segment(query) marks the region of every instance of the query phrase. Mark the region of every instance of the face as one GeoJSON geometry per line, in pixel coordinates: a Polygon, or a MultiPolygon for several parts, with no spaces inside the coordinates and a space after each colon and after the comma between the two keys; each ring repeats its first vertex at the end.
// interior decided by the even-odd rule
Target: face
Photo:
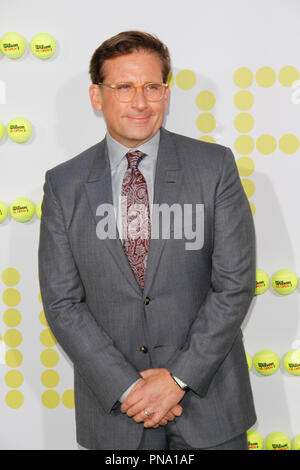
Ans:
{"type": "MultiPolygon", "coordinates": [[[[104,86],[102,87],[93,84],[90,88],[90,97],[92,105],[95,110],[101,110],[104,116],[109,133],[116,140],[129,148],[137,147],[152,138],[162,125],[165,112],[168,106],[169,90],[167,87],[164,96],[160,102],[150,102],[146,101],[142,88],[137,88],[134,100],[128,103],[121,103],[116,96],[114,90],[104,86]]],[[[111,84],[126,82],[131,82],[137,85],[142,85],[149,82],[156,83],[163,83],[161,61],[157,55],[148,51],[139,51],[104,61],[104,83],[111,84]]]]}

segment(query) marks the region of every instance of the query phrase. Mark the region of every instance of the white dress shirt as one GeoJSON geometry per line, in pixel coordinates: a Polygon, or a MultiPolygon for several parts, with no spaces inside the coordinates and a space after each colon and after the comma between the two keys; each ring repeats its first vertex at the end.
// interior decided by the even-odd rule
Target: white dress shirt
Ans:
{"type": "Polygon", "coordinates": [[[140,161],[138,168],[145,178],[147,186],[150,212],[150,221],[153,201],[153,194],[155,173],[160,134],[159,130],[150,140],[136,148],[129,148],[123,145],[111,137],[107,131],[106,138],[109,158],[111,170],[112,184],[113,201],[115,212],[117,225],[120,237],[122,240],[122,225],[121,196],[121,192],[123,179],[128,166],[128,161],[125,153],[139,150],[147,155],[140,161]]]}

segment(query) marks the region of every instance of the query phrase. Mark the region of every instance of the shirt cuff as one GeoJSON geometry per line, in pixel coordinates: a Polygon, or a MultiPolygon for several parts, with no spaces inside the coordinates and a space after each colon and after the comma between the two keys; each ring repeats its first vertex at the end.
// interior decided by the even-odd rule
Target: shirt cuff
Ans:
{"type": "Polygon", "coordinates": [[[122,395],[119,400],[120,404],[121,403],[126,399],[130,392],[137,382],[138,382],[142,379],[139,379],[135,381],[122,395]]]}
{"type": "Polygon", "coordinates": [[[178,384],[181,388],[187,387],[187,384],[186,384],[178,378],[175,376],[173,376],[173,377],[178,384]]]}

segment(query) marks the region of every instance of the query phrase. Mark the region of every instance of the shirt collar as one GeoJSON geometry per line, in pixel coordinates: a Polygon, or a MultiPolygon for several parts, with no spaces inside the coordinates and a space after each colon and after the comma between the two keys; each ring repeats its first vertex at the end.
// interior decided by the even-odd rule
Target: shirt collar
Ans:
{"type": "Polygon", "coordinates": [[[123,145],[117,141],[110,135],[108,130],[106,134],[106,139],[111,169],[112,170],[118,166],[123,158],[125,158],[126,153],[135,150],[139,150],[146,154],[155,160],[157,159],[157,155],[158,151],[160,136],[160,129],[150,140],[149,140],[143,144],[137,147],[129,148],[123,145]]]}

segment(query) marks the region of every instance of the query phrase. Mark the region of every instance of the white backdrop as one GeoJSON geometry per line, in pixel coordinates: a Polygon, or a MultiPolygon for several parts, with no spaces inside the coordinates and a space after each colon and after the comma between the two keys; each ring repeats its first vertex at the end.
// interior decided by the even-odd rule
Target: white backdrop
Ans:
{"type": "MultiPolygon", "coordinates": [[[[282,150],[279,139],[288,133],[300,139],[299,125],[300,107],[292,81],[299,79],[300,5],[297,0],[282,1],[196,0],[153,0],[149,3],[136,0],[107,2],[94,0],[82,2],[52,0],[47,3],[36,0],[17,0],[1,4],[0,35],[14,30],[24,36],[27,42],[27,50],[20,59],[14,61],[0,54],[0,121],[6,125],[13,117],[23,116],[33,124],[33,136],[24,144],[13,143],[6,135],[0,142],[0,199],[9,205],[16,197],[27,197],[37,204],[43,196],[44,171],[70,158],[104,138],[104,120],[92,110],[88,95],[89,79],[88,68],[91,55],[103,40],[123,30],[138,29],[155,34],[169,46],[173,67],[170,107],[166,120],[167,129],[197,138],[209,139],[232,148],[236,158],[248,157],[255,170],[248,175],[241,174],[252,207],[257,236],[257,267],[272,275],[279,269],[286,268],[300,274],[299,221],[298,215],[300,150],[292,149],[289,154],[282,150]],[[57,51],[51,59],[42,61],[32,55],[29,46],[30,39],[38,32],[48,32],[57,40],[57,51]],[[253,106],[245,111],[248,115],[235,118],[242,112],[236,105],[240,90],[246,90],[254,100],[253,106]],[[196,99],[202,91],[211,92],[203,96],[215,98],[215,104],[203,106],[196,99]],[[259,138],[266,134],[272,136],[277,148],[269,153],[267,141],[259,138]],[[244,141],[238,139],[242,134],[249,136],[250,149],[244,141]],[[250,82],[241,68],[246,68],[250,82]]],[[[30,222],[21,224],[9,217],[0,228],[0,449],[76,449],[74,410],[72,406],[73,373],[71,364],[60,348],[54,344],[45,324],[39,294],[37,259],[39,219],[35,216],[30,222]],[[7,288],[17,289],[21,301],[10,312],[4,296],[7,288]],[[6,268],[15,268],[21,277],[9,287],[6,282],[6,268]]],[[[246,350],[252,357],[261,349],[272,349],[281,358],[289,350],[300,345],[299,310],[299,289],[289,296],[279,296],[270,288],[266,293],[255,298],[243,326],[246,350]]],[[[263,377],[252,369],[250,373],[258,419],[254,428],[264,437],[272,431],[283,431],[292,439],[300,433],[299,377],[291,376],[281,367],[273,376],[263,377]]]]}

